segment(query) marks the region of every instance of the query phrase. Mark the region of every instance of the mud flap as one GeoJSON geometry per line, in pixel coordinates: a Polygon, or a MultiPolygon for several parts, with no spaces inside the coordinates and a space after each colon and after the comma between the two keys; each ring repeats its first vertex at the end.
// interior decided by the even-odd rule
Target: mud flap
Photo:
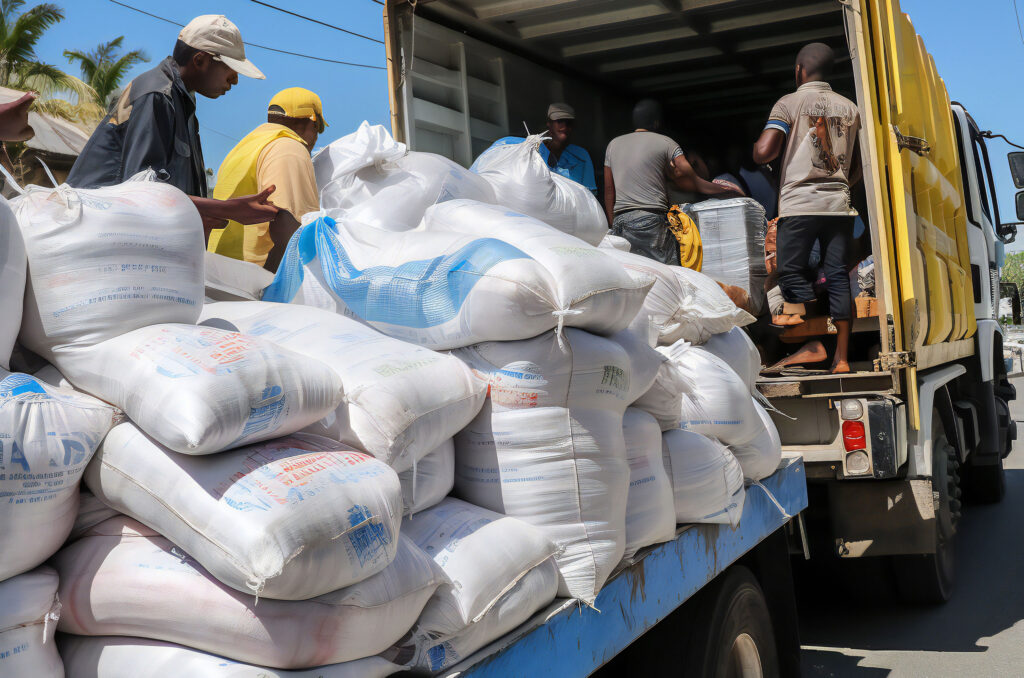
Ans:
{"type": "Polygon", "coordinates": [[[931,553],[935,552],[935,518],[932,482],[928,479],[864,482],[837,482],[829,484],[829,512],[837,555],[844,558],[886,555],[897,555],[931,553]]]}

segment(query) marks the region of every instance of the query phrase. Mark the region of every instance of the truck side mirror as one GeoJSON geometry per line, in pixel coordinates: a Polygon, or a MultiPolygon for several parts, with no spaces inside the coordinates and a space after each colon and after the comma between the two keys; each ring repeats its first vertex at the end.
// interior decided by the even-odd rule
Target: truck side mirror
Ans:
{"type": "Polygon", "coordinates": [[[1008,154],[1008,159],[1011,173],[1015,187],[1019,189],[1024,188],[1024,152],[1016,151],[1008,154]]]}
{"type": "Polygon", "coordinates": [[[1015,199],[1016,214],[1019,222],[1024,222],[1024,191],[1021,191],[1016,194],[1015,199]]]}

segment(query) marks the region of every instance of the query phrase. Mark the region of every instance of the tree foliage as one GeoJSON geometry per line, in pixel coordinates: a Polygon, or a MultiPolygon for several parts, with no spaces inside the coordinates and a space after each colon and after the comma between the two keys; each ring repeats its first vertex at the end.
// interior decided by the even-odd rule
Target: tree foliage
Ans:
{"type": "Polygon", "coordinates": [[[1001,277],[1002,281],[1016,283],[1019,289],[1024,293],[1024,251],[1010,253],[1006,255],[1001,277]]]}
{"type": "Polygon", "coordinates": [[[52,3],[42,3],[23,11],[25,0],[0,0],[0,86],[26,91],[30,90],[38,92],[40,96],[33,105],[35,110],[73,120],[90,120],[103,110],[95,104],[95,92],[88,84],[53,65],[42,62],[35,51],[36,45],[47,30],[64,19],[64,11],[52,3]],[[59,95],[71,95],[69,100],[59,95]]]}
{"type": "Polygon", "coordinates": [[[119,89],[130,68],[136,64],[150,61],[148,57],[142,50],[132,50],[124,54],[119,54],[125,36],[119,36],[113,40],[99,45],[91,51],[73,50],[64,50],[64,56],[72,63],[78,63],[82,74],[82,78],[95,92],[95,103],[104,109],[109,105],[111,96],[119,89]]]}

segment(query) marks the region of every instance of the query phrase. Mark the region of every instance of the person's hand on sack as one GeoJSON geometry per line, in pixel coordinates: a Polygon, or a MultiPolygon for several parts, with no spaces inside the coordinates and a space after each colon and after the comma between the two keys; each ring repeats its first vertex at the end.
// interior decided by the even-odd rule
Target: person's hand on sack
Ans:
{"type": "Polygon", "coordinates": [[[714,179],[712,183],[724,187],[733,191],[740,197],[745,197],[746,194],[741,187],[734,183],[724,179],[714,179]]]}
{"type": "Polygon", "coordinates": [[[27,92],[17,100],[4,104],[0,104],[0,141],[26,141],[34,136],[34,131],[28,122],[29,107],[38,96],[36,92],[27,92]]]}

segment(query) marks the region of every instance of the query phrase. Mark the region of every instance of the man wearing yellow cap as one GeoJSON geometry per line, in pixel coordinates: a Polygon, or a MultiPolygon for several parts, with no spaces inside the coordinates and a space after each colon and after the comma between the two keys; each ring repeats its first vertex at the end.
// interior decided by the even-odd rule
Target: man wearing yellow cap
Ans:
{"type": "Polygon", "coordinates": [[[320,97],[309,90],[294,86],[277,93],[269,103],[266,122],[249,133],[227,155],[220,167],[214,192],[214,199],[227,200],[236,196],[262,192],[269,187],[276,188],[269,198],[281,210],[273,221],[245,226],[235,221],[229,222],[226,228],[212,232],[209,243],[209,251],[261,265],[275,272],[289,239],[299,226],[303,215],[319,209],[319,198],[310,153],[325,125],[320,97]]]}
{"type": "Polygon", "coordinates": [[[204,162],[196,113],[195,93],[217,99],[238,83],[238,74],[263,80],[263,73],[245,57],[244,44],[237,26],[222,15],[198,16],[180,31],[172,54],[154,68],[136,77],[127,87],[91,136],[68,176],[67,183],[74,187],[93,188],[117,184],[146,169],[155,169],[160,179],[179,188],[191,197],[207,229],[232,219],[246,223],[258,223],[273,217],[278,211],[265,195],[238,195],[228,202],[208,198],[204,162]]]}

